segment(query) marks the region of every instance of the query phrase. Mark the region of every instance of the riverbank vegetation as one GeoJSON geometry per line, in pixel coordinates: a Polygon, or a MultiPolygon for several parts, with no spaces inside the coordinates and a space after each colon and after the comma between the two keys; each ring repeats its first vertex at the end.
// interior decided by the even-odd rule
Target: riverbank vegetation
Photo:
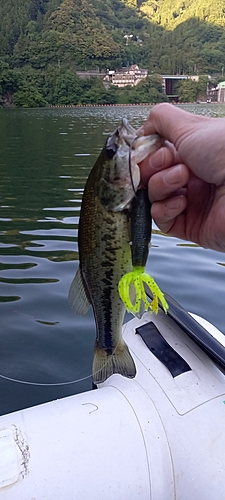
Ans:
{"type": "MultiPolygon", "coordinates": [[[[213,74],[218,81],[223,80],[225,61],[225,0],[218,0],[216,4],[211,5],[205,0],[54,0],[0,0],[0,105],[31,106],[59,105],[70,104],[159,102],[167,99],[162,90],[162,83],[158,74],[213,74]],[[75,73],[80,70],[107,69],[117,69],[134,63],[149,70],[149,78],[132,88],[119,89],[115,87],[105,88],[101,78],[93,78],[82,80],[75,73]]],[[[188,101],[197,99],[200,92],[198,83],[188,80],[178,85],[177,90],[180,100],[188,101]]]]}
{"type": "Polygon", "coordinates": [[[112,86],[107,89],[104,87],[102,79],[94,77],[81,80],[73,70],[51,66],[46,70],[35,69],[29,66],[21,69],[11,69],[7,63],[0,61],[0,105],[7,107],[14,105],[20,107],[34,107],[54,105],[72,105],[95,104],[123,104],[154,103],[166,101],[168,97],[163,93],[162,84],[162,78],[158,75],[151,75],[134,87],[126,87],[122,89],[112,86]]]}

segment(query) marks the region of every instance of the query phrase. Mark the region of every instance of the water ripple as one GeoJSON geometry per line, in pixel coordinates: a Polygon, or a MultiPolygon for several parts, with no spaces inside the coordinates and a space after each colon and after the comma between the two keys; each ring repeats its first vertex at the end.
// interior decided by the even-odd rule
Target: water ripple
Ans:
{"type": "MultiPolygon", "coordinates": [[[[0,374],[11,377],[11,382],[0,378],[1,401],[0,414],[65,396],[91,388],[91,371],[95,330],[93,314],[91,309],[84,318],[74,316],[67,301],[69,286],[78,267],[78,254],[77,237],[80,207],[85,181],[108,135],[126,115],[134,127],[139,127],[150,112],[151,106],[117,107],[69,109],[7,110],[0,115],[1,151],[0,222],[0,374]],[[57,387],[16,386],[12,379],[20,379],[30,383],[51,384],[79,380],[79,383],[57,387]]],[[[154,226],[147,268],[162,288],[171,295],[187,309],[200,314],[223,330],[224,290],[225,264],[221,253],[204,250],[193,244],[165,236],[154,226]]],[[[225,116],[225,106],[189,106],[183,108],[205,115],[225,116]]]]}

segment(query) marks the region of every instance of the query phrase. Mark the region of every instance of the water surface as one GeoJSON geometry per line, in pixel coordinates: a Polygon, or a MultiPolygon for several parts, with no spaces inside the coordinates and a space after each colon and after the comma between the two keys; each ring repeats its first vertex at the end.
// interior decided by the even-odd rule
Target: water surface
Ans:
{"type": "MultiPolygon", "coordinates": [[[[134,127],[139,127],[150,111],[150,107],[136,106],[122,107],[79,108],[75,109],[0,110],[1,175],[0,196],[0,385],[1,394],[0,414],[83,391],[91,388],[91,370],[95,330],[93,315],[91,311],[83,318],[76,317],[70,309],[67,299],[69,287],[78,266],[77,233],[80,207],[84,185],[88,174],[102,148],[107,135],[118,125],[122,117],[126,116],[134,127]],[[7,380],[3,377],[22,381],[7,380]]],[[[190,243],[164,236],[155,228],[147,268],[162,288],[176,299],[188,310],[203,316],[224,332],[225,272],[225,254],[203,249],[190,243]]],[[[184,107],[192,112],[212,116],[225,116],[225,105],[190,105],[184,107]]]]}

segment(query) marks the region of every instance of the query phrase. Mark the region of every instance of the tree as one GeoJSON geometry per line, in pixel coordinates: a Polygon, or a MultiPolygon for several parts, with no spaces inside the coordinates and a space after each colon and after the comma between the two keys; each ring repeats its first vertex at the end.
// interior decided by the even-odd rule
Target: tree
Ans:
{"type": "Polygon", "coordinates": [[[186,79],[188,80],[183,80],[178,83],[177,86],[177,90],[179,98],[179,101],[184,102],[195,102],[197,99],[197,95],[198,89],[197,82],[190,79],[186,79]]]}
{"type": "Polygon", "coordinates": [[[82,88],[80,80],[75,73],[68,69],[65,73],[59,75],[56,80],[55,84],[54,95],[54,100],[57,104],[66,105],[72,104],[74,105],[79,103],[81,98],[82,88]]]}
{"type": "Polygon", "coordinates": [[[125,87],[124,89],[120,89],[120,93],[119,102],[125,104],[132,103],[130,104],[149,103],[155,103],[164,102],[168,100],[166,94],[163,93],[162,82],[162,78],[158,75],[154,74],[144,79],[134,87],[125,87]]]}
{"type": "MultiPolygon", "coordinates": [[[[217,76],[225,66],[225,13],[224,0],[209,4],[208,0],[28,0],[0,0],[0,57],[8,66],[1,75],[0,88],[1,103],[11,103],[13,94],[19,90],[23,93],[18,95],[16,101],[21,103],[24,95],[27,103],[27,97],[18,86],[17,78],[22,70],[27,71],[28,80],[24,83],[32,89],[32,83],[28,74],[32,67],[34,81],[33,92],[37,91],[47,103],[76,101],[78,95],[80,103],[84,96],[79,94],[79,84],[68,80],[68,75],[64,77],[69,69],[75,75],[76,69],[116,69],[136,63],[141,67],[148,69],[149,73],[197,75],[210,73],[217,76]],[[130,39],[124,38],[128,35],[133,35],[130,39]]],[[[156,82],[152,88],[149,83],[137,90],[131,88],[130,99],[127,90],[108,92],[92,83],[85,97],[90,102],[117,99],[138,101],[165,99],[156,82]],[[158,89],[158,94],[150,92],[151,88],[158,89]]],[[[196,90],[190,82],[180,87],[182,98],[192,100],[196,90]]],[[[205,92],[197,89],[197,97],[205,92]]]]}
{"type": "Polygon", "coordinates": [[[17,87],[17,81],[15,73],[10,69],[8,64],[1,60],[0,61],[0,105],[6,104],[5,105],[7,106],[12,104],[12,98],[13,94],[17,87]]]}
{"type": "Polygon", "coordinates": [[[38,107],[43,107],[47,104],[43,97],[37,89],[36,87],[32,86],[28,86],[15,92],[13,96],[13,102],[15,106],[20,107],[25,107],[29,108],[38,107]]]}
{"type": "Polygon", "coordinates": [[[198,101],[200,99],[206,100],[207,98],[207,87],[209,82],[208,77],[209,76],[202,75],[204,76],[200,76],[198,81],[197,84],[197,97],[198,101]]]}

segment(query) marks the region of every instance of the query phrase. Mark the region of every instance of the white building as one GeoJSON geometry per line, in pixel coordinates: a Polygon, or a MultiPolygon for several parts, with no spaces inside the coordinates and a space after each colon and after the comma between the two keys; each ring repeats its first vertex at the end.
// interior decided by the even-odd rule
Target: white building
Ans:
{"type": "Polygon", "coordinates": [[[140,69],[138,65],[132,65],[129,69],[129,70],[123,73],[109,70],[108,69],[107,74],[104,78],[104,81],[110,83],[119,87],[124,87],[129,85],[133,87],[134,86],[138,84],[141,80],[146,78],[148,74],[148,71],[144,69],[140,69]]]}
{"type": "Polygon", "coordinates": [[[218,83],[218,102],[224,103],[225,101],[225,81],[218,83]]]}

